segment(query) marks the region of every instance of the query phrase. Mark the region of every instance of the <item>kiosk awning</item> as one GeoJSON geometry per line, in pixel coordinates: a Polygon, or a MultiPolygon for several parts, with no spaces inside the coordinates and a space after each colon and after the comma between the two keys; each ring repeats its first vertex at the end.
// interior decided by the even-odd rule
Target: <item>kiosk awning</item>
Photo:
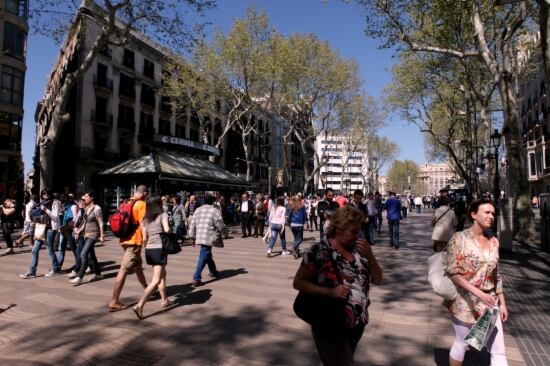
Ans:
{"type": "Polygon", "coordinates": [[[117,176],[147,174],[149,175],[153,174],[158,175],[159,179],[175,180],[198,184],[206,184],[248,188],[250,183],[232,173],[209,161],[183,156],[174,152],[160,151],[155,151],[143,156],[128,160],[99,173],[102,176],[117,176]]]}

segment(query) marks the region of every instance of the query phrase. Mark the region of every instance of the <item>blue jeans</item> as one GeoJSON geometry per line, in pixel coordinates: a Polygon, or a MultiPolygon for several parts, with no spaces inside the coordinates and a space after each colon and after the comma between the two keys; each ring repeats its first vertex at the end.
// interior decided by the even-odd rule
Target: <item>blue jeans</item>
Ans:
{"type": "Polygon", "coordinates": [[[416,209],[416,213],[419,214],[421,213],[421,205],[415,205],[416,209]]]}
{"type": "Polygon", "coordinates": [[[394,245],[396,247],[400,246],[399,245],[399,220],[389,220],[388,218],[389,231],[390,241],[390,245],[394,245]]]}
{"type": "Polygon", "coordinates": [[[371,244],[375,243],[374,242],[376,229],[376,216],[369,216],[369,220],[367,224],[368,225],[367,232],[367,241],[371,244]]]}
{"type": "Polygon", "coordinates": [[[89,262],[91,260],[94,269],[95,275],[101,275],[100,265],[95,254],[94,246],[97,239],[87,238],[84,241],[84,245],[81,249],[80,258],[80,265],[78,273],[78,277],[83,278],[89,262]]]}
{"type": "Polygon", "coordinates": [[[59,268],[62,269],[64,261],[66,250],[69,242],[71,250],[75,256],[75,263],[76,261],[76,253],[75,242],[72,230],[68,230],[63,233],[60,233],[59,248],[57,255],[57,260],[59,264],[59,268]]]}
{"type": "Polygon", "coordinates": [[[295,253],[300,253],[299,248],[303,240],[304,226],[291,226],[291,230],[294,238],[294,249],[295,253]]]}
{"type": "Polygon", "coordinates": [[[280,230],[282,229],[282,225],[276,224],[271,224],[271,237],[269,245],[269,249],[272,250],[275,244],[278,234],[280,235],[281,241],[281,245],[283,250],[286,250],[286,245],[285,230],[280,230]]]}
{"type": "Polygon", "coordinates": [[[212,247],[208,245],[200,245],[200,251],[198,260],[195,272],[193,276],[193,281],[201,281],[201,274],[205,266],[208,265],[209,271],[213,274],[217,274],[216,264],[213,259],[212,252],[212,247]]]}
{"type": "MultiPolygon", "coordinates": [[[[58,231],[51,230],[46,231],[46,242],[47,252],[52,262],[52,266],[51,270],[55,272],[59,272],[60,268],[53,248],[56,235],[58,231]]],[[[39,240],[35,240],[31,253],[31,264],[27,273],[31,274],[36,275],[36,272],[39,260],[39,253],[44,241],[39,240]]]]}

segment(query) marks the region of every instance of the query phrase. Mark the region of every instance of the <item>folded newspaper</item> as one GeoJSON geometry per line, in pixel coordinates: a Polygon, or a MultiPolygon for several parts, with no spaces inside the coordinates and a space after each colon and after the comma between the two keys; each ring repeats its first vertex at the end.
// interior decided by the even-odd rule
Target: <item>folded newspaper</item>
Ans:
{"type": "Polygon", "coordinates": [[[484,313],[474,324],[464,339],[466,343],[475,349],[481,351],[486,344],[489,338],[497,320],[500,315],[498,308],[495,304],[495,307],[491,309],[486,309],[484,313]]]}

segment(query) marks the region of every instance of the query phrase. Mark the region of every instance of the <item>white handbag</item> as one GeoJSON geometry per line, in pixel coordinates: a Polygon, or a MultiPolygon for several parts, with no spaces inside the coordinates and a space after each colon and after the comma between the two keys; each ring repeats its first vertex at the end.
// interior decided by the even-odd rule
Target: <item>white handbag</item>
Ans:
{"type": "Polygon", "coordinates": [[[47,224],[37,223],[35,225],[34,236],[34,240],[44,241],[46,238],[47,224]]]}
{"type": "Polygon", "coordinates": [[[428,281],[436,294],[446,300],[454,300],[457,295],[456,287],[446,272],[447,264],[447,252],[439,252],[428,258],[428,281]]]}

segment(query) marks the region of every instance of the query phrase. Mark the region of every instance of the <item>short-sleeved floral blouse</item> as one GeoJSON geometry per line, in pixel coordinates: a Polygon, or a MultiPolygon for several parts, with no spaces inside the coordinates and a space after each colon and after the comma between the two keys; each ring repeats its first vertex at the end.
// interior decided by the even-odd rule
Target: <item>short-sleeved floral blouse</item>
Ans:
{"type": "MultiPolygon", "coordinates": [[[[499,244],[496,238],[491,238],[489,251],[485,254],[474,238],[474,234],[470,228],[461,232],[455,233],[450,240],[447,247],[448,255],[448,265],[447,270],[449,275],[462,274],[467,281],[484,292],[495,295],[503,292],[502,281],[499,271],[499,244]]],[[[466,323],[474,323],[484,312],[486,308],[482,301],[478,297],[473,295],[461,287],[457,286],[458,295],[453,301],[445,301],[444,304],[455,317],[459,320],[466,323]]]]}
{"type": "Polygon", "coordinates": [[[347,309],[348,327],[352,328],[358,325],[366,325],[369,319],[368,315],[370,278],[370,270],[368,261],[356,252],[353,253],[355,261],[348,261],[328,244],[327,240],[313,245],[304,255],[302,265],[308,270],[317,274],[317,283],[322,286],[331,288],[338,285],[337,277],[330,259],[330,255],[332,255],[339,270],[343,283],[351,288],[351,294],[347,301],[347,309]]]}

